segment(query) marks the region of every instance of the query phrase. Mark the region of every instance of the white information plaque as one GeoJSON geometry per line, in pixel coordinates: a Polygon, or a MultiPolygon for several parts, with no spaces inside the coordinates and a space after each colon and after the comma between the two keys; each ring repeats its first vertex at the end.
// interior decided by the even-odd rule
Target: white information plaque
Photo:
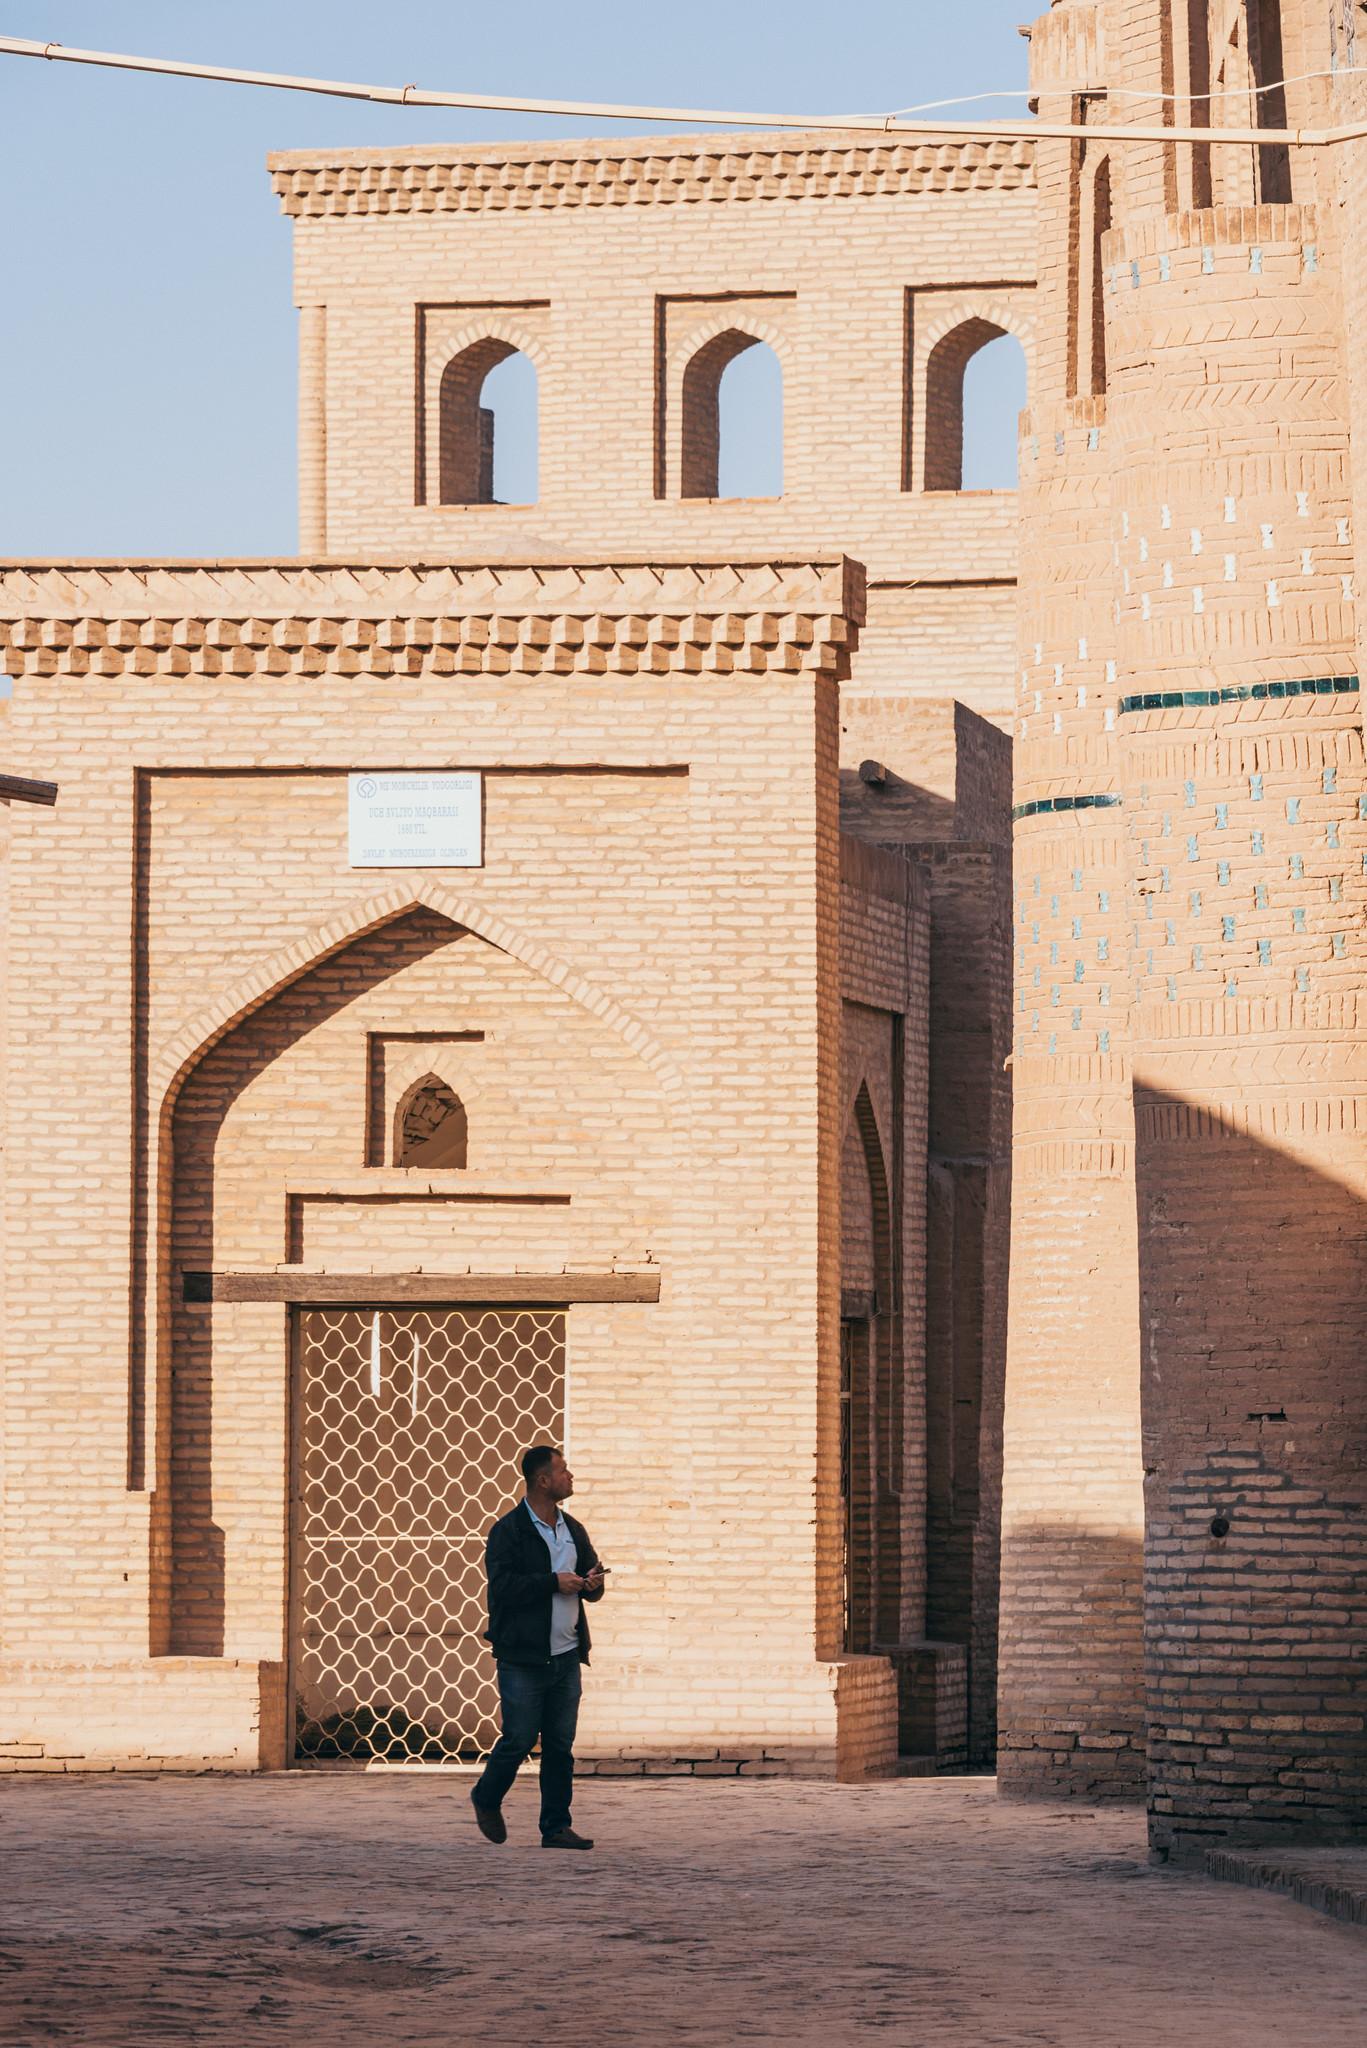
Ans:
{"type": "Polygon", "coordinates": [[[482,865],[482,778],[478,772],[353,774],[349,776],[348,805],[349,864],[353,867],[476,867],[482,865]]]}

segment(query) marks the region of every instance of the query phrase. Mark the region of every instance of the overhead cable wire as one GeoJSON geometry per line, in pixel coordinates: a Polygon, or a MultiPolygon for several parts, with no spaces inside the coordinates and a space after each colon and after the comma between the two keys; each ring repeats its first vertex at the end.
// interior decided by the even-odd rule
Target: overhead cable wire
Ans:
{"type": "MultiPolygon", "coordinates": [[[[1322,69],[1249,87],[1226,87],[1203,93],[1189,92],[1179,93],[1091,84],[1050,84],[1051,92],[1079,97],[1099,97],[1107,100],[1128,99],[1161,104],[1205,104],[1228,98],[1247,100],[1265,98],[1290,86],[1327,79],[1343,79],[1361,67],[1340,66],[1335,69],[1322,69]]],[[[1023,87],[970,93],[930,102],[918,103],[891,110],[893,118],[988,100],[1032,99],[1038,96],[1038,88],[1023,87]]]]}
{"type": "Polygon", "coordinates": [[[580,119],[605,119],[712,128],[813,131],[959,141],[1095,139],[1103,132],[1108,143],[1198,143],[1211,146],[1285,144],[1301,147],[1321,147],[1367,138],[1367,119],[1325,129],[1207,127],[1124,123],[1099,126],[1030,119],[982,122],[908,121],[892,115],[823,116],[542,99],[529,96],[434,92],[410,83],[400,88],[194,64],[135,55],[68,48],[58,43],[0,36],[0,54],[323,95],[385,105],[436,107],[580,119]]]}

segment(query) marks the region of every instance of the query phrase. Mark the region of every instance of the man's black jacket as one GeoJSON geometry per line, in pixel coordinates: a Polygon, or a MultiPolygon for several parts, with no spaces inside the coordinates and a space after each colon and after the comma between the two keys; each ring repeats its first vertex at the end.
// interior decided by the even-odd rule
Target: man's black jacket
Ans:
{"type": "MultiPolygon", "coordinates": [[[[534,1526],[525,1500],[493,1525],[486,1543],[489,1619],[486,1636],[497,1658],[523,1664],[549,1663],[553,1596],[557,1586],[546,1543],[534,1526]]],[[[566,1513],[564,1519],[576,1545],[575,1571],[582,1577],[599,1561],[583,1525],[566,1513]]],[[[603,1589],[582,1595],[577,1626],[580,1662],[589,1663],[590,1637],[582,1601],[601,1599],[603,1589]]]]}

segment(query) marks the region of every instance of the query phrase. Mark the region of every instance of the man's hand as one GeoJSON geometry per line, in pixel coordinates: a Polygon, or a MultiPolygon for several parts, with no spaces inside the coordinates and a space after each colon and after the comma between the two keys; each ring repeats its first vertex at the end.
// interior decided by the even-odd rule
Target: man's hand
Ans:
{"type": "Polygon", "coordinates": [[[584,1578],[582,1582],[583,1590],[588,1593],[596,1593],[602,1590],[604,1583],[604,1568],[599,1564],[595,1564],[584,1578]]]}
{"type": "Polygon", "coordinates": [[[587,1581],[575,1572],[562,1571],[556,1574],[558,1590],[564,1594],[582,1593],[585,1589],[587,1581]]]}

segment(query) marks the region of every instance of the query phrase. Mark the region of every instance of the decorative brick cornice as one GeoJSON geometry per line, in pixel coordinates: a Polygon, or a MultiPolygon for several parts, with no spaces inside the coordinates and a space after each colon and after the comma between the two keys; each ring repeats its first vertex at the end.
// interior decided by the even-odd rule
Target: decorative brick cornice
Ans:
{"type": "Polygon", "coordinates": [[[1034,186],[1034,150],[1029,141],[1001,140],[918,144],[814,134],[746,135],[605,142],[569,147],[552,145],[478,152],[436,148],[392,151],[284,152],[267,159],[285,213],[293,217],[422,213],[776,199],[801,199],[1016,189],[1034,186]]]}
{"type": "Polygon", "coordinates": [[[609,673],[844,672],[865,610],[863,567],[843,558],[825,563],[694,564],[681,562],[454,566],[395,563],[208,562],[0,564],[0,654],[10,674],[173,675],[609,673]]]}

